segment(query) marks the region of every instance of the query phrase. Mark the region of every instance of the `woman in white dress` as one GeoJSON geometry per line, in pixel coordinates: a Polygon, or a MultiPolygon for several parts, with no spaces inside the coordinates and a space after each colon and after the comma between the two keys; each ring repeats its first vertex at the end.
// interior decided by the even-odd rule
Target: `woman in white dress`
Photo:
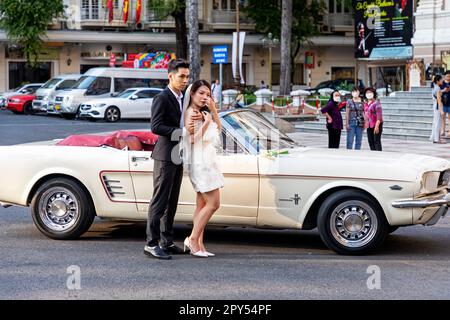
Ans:
{"type": "Polygon", "coordinates": [[[184,117],[185,125],[183,131],[182,148],[182,156],[184,168],[188,173],[193,187],[197,194],[196,199],[196,203],[197,207],[193,216],[193,228],[190,236],[184,240],[185,250],[189,249],[192,255],[199,257],[215,256],[206,250],[203,240],[204,230],[208,222],[212,216],[220,207],[220,194],[219,189],[224,186],[224,179],[219,170],[216,158],[217,154],[216,150],[221,144],[220,134],[221,128],[221,123],[211,96],[211,88],[209,83],[204,80],[197,80],[186,90],[184,105],[184,117]],[[193,115],[199,113],[203,114],[203,121],[193,124],[193,131],[192,124],[188,120],[193,115]]]}
{"type": "Polygon", "coordinates": [[[430,137],[430,141],[434,143],[446,143],[445,139],[441,137],[442,124],[445,119],[445,112],[444,114],[442,99],[441,100],[442,93],[440,88],[443,82],[443,77],[440,75],[435,75],[433,82],[433,89],[432,93],[433,97],[433,104],[434,116],[433,121],[432,132],[430,137]]]}

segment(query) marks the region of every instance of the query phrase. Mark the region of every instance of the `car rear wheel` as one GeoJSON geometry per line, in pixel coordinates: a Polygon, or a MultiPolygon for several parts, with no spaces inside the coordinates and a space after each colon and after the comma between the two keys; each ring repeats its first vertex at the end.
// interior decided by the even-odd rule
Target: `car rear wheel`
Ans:
{"type": "Polygon", "coordinates": [[[318,228],[321,238],[329,248],[340,254],[353,255],[359,255],[367,253],[379,247],[387,236],[389,230],[389,226],[385,218],[384,213],[379,204],[370,197],[364,193],[356,190],[341,190],[329,196],[322,204],[319,210],[317,221],[318,228]]]}
{"type": "Polygon", "coordinates": [[[95,211],[93,203],[85,190],[76,182],[72,180],[64,178],[58,178],[47,181],[39,187],[33,197],[31,205],[32,218],[37,228],[46,236],[53,239],[61,239],[65,240],[77,238],[87,231],[93,222],[95,215],[95,211]]]}
{"type": "Polygon", "coordinates": [[[105,120],[108,122],[115,122],[119,121],[121,116],[120,111],[117,107],[113,106],[109,107],[108,107],[105,112],[105,120]]]}

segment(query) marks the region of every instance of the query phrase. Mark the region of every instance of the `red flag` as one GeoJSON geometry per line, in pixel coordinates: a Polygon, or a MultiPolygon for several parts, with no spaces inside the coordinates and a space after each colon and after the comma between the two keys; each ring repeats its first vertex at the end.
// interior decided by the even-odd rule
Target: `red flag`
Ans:
{"type": "Polygon", "coordinates": [[[128,19],[129,11],[129,7],[130,5],[129,0],[124,0],[123,3],[123,19],[124,23],[127,23],[128,19]]]}
{"type": "Polygon", "coordinates": [[[142,0],[136,0],[136,13],[135,20],[136,24],[140,22],[141,16],[141,10],[142,4],[142,0]]]}
{"type": "Polygon", "coordinates": [[[107,0],[107,7],[109,15],[108,16],[108,20],[110,24],[113,19],[113,14],[114,6],[113,1],[115,0],[107,0]]]}

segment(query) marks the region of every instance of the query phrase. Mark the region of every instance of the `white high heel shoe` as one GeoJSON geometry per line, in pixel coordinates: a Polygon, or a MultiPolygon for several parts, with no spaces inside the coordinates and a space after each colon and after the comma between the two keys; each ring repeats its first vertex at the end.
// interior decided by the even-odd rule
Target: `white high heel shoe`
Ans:
{"type": "Polygon", "coordinates": [[[188,237],[184,240],[184,250],[186,253],[187,249],[185,248],[188,248],[190,252],[190,254],[196,257],[206,258],[209,256],[204,252],[199,250],[199,251],[194,252],[191,247],[190,245],[190,241],[188,237]]]}
{"type": "Polygon", "coordinates": [[[216,255],[213,253],[209,252],[205,250],[206,251],[202,251],[209,257],[213,257],[216,255]]]}

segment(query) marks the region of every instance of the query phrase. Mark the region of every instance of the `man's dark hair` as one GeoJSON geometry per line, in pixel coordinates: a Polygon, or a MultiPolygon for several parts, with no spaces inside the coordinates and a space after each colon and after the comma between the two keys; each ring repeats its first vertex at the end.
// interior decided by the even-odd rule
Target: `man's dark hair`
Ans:
{"type": "Polygon", "coordinates": [[[446,75],[450,74],[450,70],[448,70],[443,74],[446,75]]]}
{"type": "Polygon", "coordinates": [[[182,59],[173,59],[169,61],[168,66],[168,73],[177,73],[179,68],[185,68],[189,69],[190,65],[186,60],[182,59]]]}

